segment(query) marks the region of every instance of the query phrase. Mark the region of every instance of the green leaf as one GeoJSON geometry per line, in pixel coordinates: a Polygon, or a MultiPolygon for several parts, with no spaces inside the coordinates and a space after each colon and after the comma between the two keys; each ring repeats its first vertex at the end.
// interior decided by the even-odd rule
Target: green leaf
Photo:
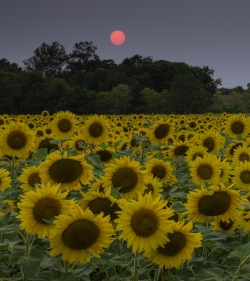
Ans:
{"type": "Polygon", "coordinates": [[[75,277],[80,277],[87,276],[94,271],[95,267],[95,266],[88,264],[87,265],[86,263],[82,265],[78,268],[72,271],[72,273],[73,273],[75,277]]]}
{"type": "Polygon", "coordinates": [[[183,281],[180,277],[171,275],[172,276],[169,276],[168,280],[171,281],[183,281]]]}
{"type": "Polygon", "coordinates": [[[238,247],[237,247],[235,251],[229,253],[228,258],[236,258],[243,259],[247,257],[248,256],[250,256],[250,241],[249,243],[242,245],[238,247]]]}
{"type": "Polygon", "coordinates": [[[39,269],[40,259],[32,257],[31,256],[27,257],[22,256],[17,262],[18,265],[23,268],[28,277],[32,277],[36,275],[39,269]]]}
{"type": "Polygon", "coordinates": [[[17,224],[12,224],[8,225],[5,226],[1,227],[0,228],[0,234],[7,234],[15,232],[17,232],[18,228],[19,230],[19,225],[17,224]]]}
{"type": "Polygon", "coordinates": [[[65,273],[64,273],[61,275],[59,280],[62,281],[70,281],[75,280],[73,273],[69,272],[65,273]]]}
{"type": "Polygon", "coordinates": [[[43,272],[39,272],[38,274],[33,277],[32,276],[32,281],[52,281],[53,279],[52,272],[47,271],[45,272],[44,270],[43,272]]]}
{"type": "Polygon", "coordinates": [[[222,276],[224,272],[225,271],[221,268],[217,267],[212,267],[212,268],[205,270],[203,267],[201,270],[197,275],[196,277],[196,281],[209,281],[207,280],[215,281],[219,281],[224,280],[222,276]]]}

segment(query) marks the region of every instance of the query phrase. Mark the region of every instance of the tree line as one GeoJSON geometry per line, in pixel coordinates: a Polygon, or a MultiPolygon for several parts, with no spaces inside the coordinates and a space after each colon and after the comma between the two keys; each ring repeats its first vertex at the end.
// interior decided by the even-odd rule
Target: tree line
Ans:
{"type": "MultiPolygon", "coordinates": [[[[230,96],[232,91],[226,92],[224,88],[218,89],[222,79],[213,79],[214,70],[208,67],[191,66],[183,62],[173,62],[162,60],[153,60],[151,56],[145,57],[137,54],[129,58],[125,58],[120,64],[116,64],[112,59],[103,60],[96,54],[97,47],[91,42],[84,41],[75,44],[71,53],[67,54],[63,45],[55,41],[50,45],[44,43],[33,51],[33,56],[23,62],[24,68],[15,63],[10,63],[6,58],[0,59],[0,114],[39,114],[45,109],[52,113],[62,110],[69,110],[77,114],[129,114],[133,113],[158,114],[202,114],[210,111],[216,113],[223,112],[235,98],[230,98],[226,101],[223,96],[230,96]]],[[[249,90],[234,91],[242,97],[242,104],[229,110],[249,111],[250,107],[248,99],[249,90]]]]}

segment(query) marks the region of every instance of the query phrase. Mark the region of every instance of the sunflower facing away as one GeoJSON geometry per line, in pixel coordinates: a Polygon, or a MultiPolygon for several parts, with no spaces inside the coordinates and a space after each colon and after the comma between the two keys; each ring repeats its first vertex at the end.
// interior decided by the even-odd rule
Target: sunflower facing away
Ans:
{"type": "Polygon", "coordinates": [[[131,160],[129,156],[125,156],[127,157],[123,157],[116,159],[114,163],[108,164],[106,169],[104,169],[104,175],[102,178],[104,182],[103,187],[107,188],[112,185],[115,188],[121,187],[120,192],[123,198],[127,199],[133,199],[136,197],[146,189],[144,177],[144,173],[141,169],[140,163],[134,160],[131,160]]]}
{"type": "Polygon", "coordinates": [[[234,184],[227,187],[223,184],[219,184],[218,186],[212,185],[207,189],[203,188],[192,191],[187,195],[187,203],[184,204],[186,209],[187,209],[188,219],[203,223],[208,219],[218,219],[227,222],[237,219],[238,214],[237,209],[241,209],[241,201],[239,197],[239,191],[233,190],[232,188],[234,184]]]}
{"type": "Polygon", "coordinates": [[[157,264],[162,268],[171,269],[169,268],[175,267],[176,269],[180,268],[180,265],[184,262],[191,259],[195,248],[198,248],[202,246],[201,239],[202,241],[202,237],[201,233],[193,233],[191,232],[193,224],[190,222],[187,224],[185,226],[183,220],[182,222],[174,223],[173,226],[173,233],[168,233],[167,236],[169,241],[162,246],[158,247],[153,251],[144,254],[150,262],[157,264]]]}
{"type": "Polygon", "coordinates": [[[72,137],[77,128],[76,123],[75,115],[72,113],[68,111],[63,112],[62,110],[54,115],[54,119],[51,121],[50,125],[53,132],[57,137],[57,138],[64,139],[70,137],[72,137]]]}
{"type": "Polygon", "coordinates": [[[63,154],[59,151],[55,151],[52,153],[47,155],[45,161],[40,164],[40,175],[42,182],[46,183],[50,182],[51,184],[60,183],[62,190],[66,189],[70,191],[74,189],[77,190],[81,188],[80,182],[83,184],[89,184],[89,180],[93,179],[93,167],[85,161],[83,159],[85,155],[81,154],[76,156],[68,156],[66,150],[63,154]]]}
{"type": "Polygon", "coordinates": [[[119,216],[115,221],[117,225],[116,231],[122,231],[119,237],[119,239],[127,240],[127,245],[128,247],[132,246],[132,251],[134,254],[137,250],[142,251],[149,252],[156,249],[159,245],[163,247],[165,243],[169,241],[166,234],[174,232],[172,230],[173,221],[168,219],[173,215],[173,211],[168,208],[164,209],[167,203],[160,199],[161,195],[154,199],[153,200],[152,196],[150,191],[149,193],[143,196],[140,193],[139,196],[138,201],[132,200],[127,203],[121,207],[122,211],[117,212],[119,216]]]}
{"type": "Polygon", "coordinates": [[[96,216],[88,209],[84,212],[80,206],[75,206],[70,215],[60,215],[55,222],[55,228],[51,230],[50,237],[50,245],[51,249],[50,255],[53,256],[62,254],[62,260],[70,263],[79,262],[79,263],[90,262],[91,258],[90,253],[95,257],[99,258],[100,254],[104,252],[103,248],[108,248],[113,240],[111,237],[115,231],[109,221],[109,216],[103,217],[102,213],[96,216]]]}
{"type": "Polygon", "coordinates": [[[52,186],[48,183],[47,185],[43,184],[42,183],[41,188],[37,187],[33,190],[28,191],[23,195],[21,195],[21,201],[17,204],[20,212],[17,218],[20,218],[21,222],[20,227],[30,234],[37,234],[39,238],[43,238],[49,235],[50,230],[54,227],[54,224],[47,223],[45,220],[49,220],[61,214],[66,214],[70,213],[75,203],[74,200],[65,200],[64,198],[67,196],[68,192],[60,193],[60,185],[52,186]]]}
{"type": "Polygon", "coordinates": [[[95,145],[106,142],[108,138],[108,133],[109,122],[102,115],[100,116],[95,115],[91,117],[84,123],[82,134],[85,140],[91,144],[95,144],[95,145]]]}
{"type": "Polygon", "coordinates": [[[35,135],[35,132],[31,131],[24,123],[20,122],[11,121],[10,124],[5,126],[5,130],[2,130],[0,136],[0,149],[2,149],[6,155],[13,157],[17,157],[22,159],[26,159],[28,155],[30,150],[33,146],[34,139],[35,135]]]}

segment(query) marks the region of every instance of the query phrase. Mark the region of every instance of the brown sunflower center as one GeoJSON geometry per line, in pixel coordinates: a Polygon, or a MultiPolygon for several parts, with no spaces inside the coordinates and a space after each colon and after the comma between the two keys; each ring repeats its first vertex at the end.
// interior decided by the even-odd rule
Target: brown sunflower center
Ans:
{"type": "Polygon", "coordinates": [[[90,135],[95,138],[97,138],[101,136],[103,132],[103,128],[102,124],[98,122],[94,122],[94,123],[90,125],[88,130],[90,135]]]}
{"type": "Polygon", "coordinates": [[[48,153],[53,149],[54,149],[58,150],[59,148],[57,144],[53,144],[49,142],[53,140],[54,139],[47,138],[49,139],[45,138],[47,139],[42,140],[39,145],[38,149],[42,148],[46,148],[48,149],[48,153]]]}
{"type": "Polygon", "coordinates": [[[83,250],[87,249],[93,245],[98,239],[100,234],[100,230],[99,229],[94,222],[84,219],[80,219],[73,222],[63,231],[62,236],[62,240],[65,245],[70,248],[74,250],[83,250]]]}
{"type": "Polygon", "coordinates": [[[148,194],[151,190],[151,194],[155,193],[154,192],[154,188],[152,184],[151,183],[147,183],[149,184],[146,184],[146,188],[147,187],[144,192],[144,194],[148,194]]]}
{"type": "Polygon", "coordinates": [[[52,179],[53,180],[58,183],[70,183],[78,179],[79,179],[83,172],[83,168],[81,164],[77,161],[73,159],[60,159],[62,160],[58,160],[51,165],[48,170],[49,174],[52,179]]]}
{"type": "Polygon", "coordinates": [[[15,131],[10,132],[7,138],[7,142],[8,146],[12,149],[18,150],[23,148],[25,147],[27,142],[27,138],[25,134],[22,132],[17,130],[15,131]]]}
{"type": "Polygon", "coordinates": [[[154,134],[157,139],[165,138],[168,135],[170,128],[169,124],[162,124],[160,125],[155,129],[154,134]]]}
{"type": "Polygon", "coordinates": [[[235,134],[239,134],[243,133],[244,129],[244,124],[240,121],[236,121],[232,123],[231,126],[231,131],[235,134]]]}
{"type": "Polygon", "coordinates": [[[206,138],[203,142],[203,146],[207,148],[207,152],[210,152],[214,149],[215,145],[215,140],[211,137],[206,138]]]}
{"type": "Polygon", "coordinates": [[[135,171],[128,167],[124,167],[122,168],[121,168],[115,172],[112,178],[112,183],[114,188],[121,187],[122,187],[120,190],[121,193],[125,193],[129,192],[134,189],[138,182],[138,177],[135,171]]]}
{"type": "Polygon", "coordinates": [[[220,192],[216,192],[215,191],[213,195],[205,195],[199,200],[198,207],[199,212],[207,216],[216,216],[224,214],[229,208],[231,204],[231,197],[227,192],[223,191],[220,192]]]}
{"type": "Polygon", "coordinates": [[[186,153],[189,148],[185,145],[179,145],[181,146],[177,146],[174,150],[174,152],[175,156],[186,155],[186,153]]]}
{"type": "Polygon", "coordinates": [[[158,249],[159,253],[165,256],[169,256],[171,257],[175,256],[182,251],[185,247],[187,243],[187,239],[185,235],[180,232],[176,232],[172,233],[168,233],[168,235],[167,235],[170,241],[165,244],[164,247],[159,247],[158,249]]]}
{"type": "Polygon", "coordinates": [[[61,206],[59,201],[55,199],[46,197],[41,199],[35,204],[35,205],[33,209],[33,216],[36,221],[42,224],[48,224],[42,219],[46,219],[49,220],[54,217],[60,215],[61,211],[61,206]]]}
{"type": "Polygon", "coordinates": [[[249,161],[249,159],[250,159],[248,154],[244,152],[242,152],[239,156],[239,160],[243,162],[245,161],[249,161]]]}
{"type": "Polygon", "coordinates": [[[104,216],[110,215],[111,221],[112,221],[118,217],[117,214],[115,214],[116,211],[120,211],[121,210],[118,205],[119,204],[114,203],[112,206],[112,202],[107,198],[103,198],[99,197],[101,198],[97,198],[89,202],[88,206],[91,211],[95,214],[100,214],[102,211],[104,214],[104,216]]]}
{"type": "Polygon", "coordinates": [[[228,230],[233,226],[234,222],[230,219],[229,218],[229,222],[224,221],[220,220],[219,225],[220,226],[222,230],[228,230]]]}
{"type": "Polygon", "coordinates": [[[141,237],[148,237],[152,235],[157,231],[159,223],[158,218],[155,213],[151,210],[147,209],[142,209],[137,211],[132,215],[131,222],[131,226],[136,235],[140,236],[141,237]]]}
{"type": "Polygon", "coordinates": [[[213,169],[210,165],[206,164],[201,164],[197,169],[197,173],[199,177],[203,180],[208,180],[212,177],[213,173],[213,169]]]}
{"type": "Polygon", "coordinates": [[[193,161],[198,157],[199,157],[203,158],[204,154],[200,152],[196,152],[198,153],[194,153],[192,157],[192,161],[193,161]]]}
{"type": "Polygon", "coordinates": [[[234,144],[230,150],[230,154],[233,155],[235,150],[236,149],[241,146],[242,146],[242,143],[236,143],[235,146],[234,144]]]}
{"type": "Polygon", "coordinates": [[[189,127],[191,128],[195,128],[197,126],[196,122],[192,121],[189,123],[189,127]]]}
{"type": "Polygon", "coordinates": [[[249,184],[250,182],[250,171],[249,170],[245,170],[241,172],[240,177],[241,181],[245,184],[249,184]]]}
{"type": "Polygon", "coordinates": [[[151,173],[152,173],[154,177],[156,177],[160,179],[162,179],[166,176],[167,172],[164,166],[160,165],[156,165],[152,168],[151,173]]]}
{"type": "Polygon", "coordinates": [[[100,150],[96,152],[100,157],[100,161],[105,162],[107,162],[111,160],[112,159],[112,155],[111,152],[110,152],[106,150],[100,150]]]}
{"type": "Polygon", "coordinates": [[[37,172],[33,172],[35,173],[30,174],[28,178],[28,182],[31,187],[33,187],[37,184],[40,184],[41,182],[41,178],[40,180],[39,173],[37,172]]]}
{"type": "Polygon", "coordinates": [[[81,146],[83,146],[85,142],[82,140],[77,140],[75,143],[75,147],[78,151],[82,151],[85,149],[81,146]]]}
{"type": "Polygon", "coordinates": [[[60,131],[64,133],[67,132],[69,132],[71,130],[72,126],[71,122],[69,122],[71,121],[65,118],[63,118],[59,120],[57,126],[60,131]]]}
{"type": "Polygon", "coordinates": [[[178,213],[174,212],[173,216],[170,217],[169,220],[174,220],[172,221],[178,222],[179,221],[179,217],[178,213]]]}

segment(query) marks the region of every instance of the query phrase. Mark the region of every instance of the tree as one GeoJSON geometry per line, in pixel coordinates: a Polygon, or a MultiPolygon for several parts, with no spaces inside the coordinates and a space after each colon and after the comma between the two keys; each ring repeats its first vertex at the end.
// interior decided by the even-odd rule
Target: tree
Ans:
{"type": "Polygon", "coordinates": [[[121,84],[116,87],[113,88],[111,92],[111,96],[112,100],[111,101],[114,113],[117,114],[126,114],[131,113],[131,106],[130,101],[131,103],[132,98],[130,94],[130,89],[128,86],[124,84],[121,84]]]}
{"type": "Polygon", "coordinates": [[[209,111],[213,113],[223,113],[221,112],[225,111],[225,106],[224,102],[225,103],[223,98],[221,94],[221,91],[215,91],[217,92],[213,95],[212,99],[212,103],[210,107],[209,106],[209,111]]]}
{"type": "Polygon", "coordinates": [[[242,95],[239,93],[235,91],[232,91],[228,97],[227,101],[225,103],[225,108],[227,112],[231,113],[235,113],[244,112],[244,107],[242,99],[242,95]]]}
{"type": "Polygon", "coordinates": [[[99,57],[96,53],[97,47],[92,44],[94,43],[91,42],[85,41],[83,42],[75,43],[73,47],[73,51],[69,54],[69,58],[67,66],[67,70],[73,73],[74,73],[78,71],[93,71],[98,68],[101,62],[99,57]]]}
{"type": "Polygon", "coordinates": [[[34,56],[28,59],[23,61],[26,70],[30,71],[34,70],[39,72],[43,74],[43,76],[52,77],[59,76],[57,75],[61,74],[64,69],[67,62],[68,57],[65,50],[64,46],[59,43],[55,41],[50,45],[43,43],[40,47],[36,48],[34,52],[34,56]]]}
{"type": "Polygon", "coordinates": [[[207,93],[204,89],[201,83],[195,78],[193,74],[189,73],[182,75],[180,74],[175,77],[170,86],[170,95],[173,102],[174,109],[176,113],[185,114],[194,113],[198,114],[205,113],[209,106],[210,102],[209,97],[207,93]]]}
{"type": "Polygon", "coordinates": [[[7,59],[3,58],[1,59],[0,60],[0,70],[7,72],[18,73],[22,71],[22,68],[17,65],[19,64],[15,63],[10,63],[7,59]]]}

